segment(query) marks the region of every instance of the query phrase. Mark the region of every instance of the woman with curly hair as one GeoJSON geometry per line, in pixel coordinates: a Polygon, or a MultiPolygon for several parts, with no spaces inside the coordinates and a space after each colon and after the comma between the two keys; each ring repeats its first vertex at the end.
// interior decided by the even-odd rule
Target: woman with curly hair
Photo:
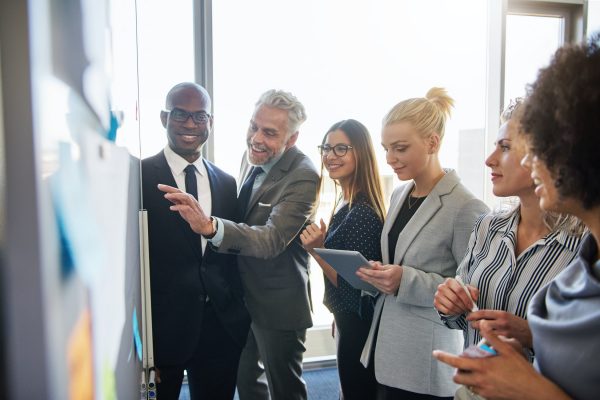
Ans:
{"type": "Polygon", "coordinates": [[[500,339],[485,322],[481,324],[481,333],[497,352],[497,356],[478,359],[458,357],[442,352],[433,352],[438,359],[457,368],[454,380],[486,398],[597,399],[600,393],[600,369],[597,362],[600,357],[600,205],[600,158],[597,153],[600,146],[600,34],[595,34],[588,44],[565,46],[557,51],[549,67],[541,70],[535,83],[531,86],[522,121],[531,156],[524,161],[531,169],[541,207],[545,210],[572,214],[580,218],[590,231],[583,239],[577,257],[566,269],[534,296],[529,307],[528,316],[536,359],[533,367],[509,344],[500,339]]]}

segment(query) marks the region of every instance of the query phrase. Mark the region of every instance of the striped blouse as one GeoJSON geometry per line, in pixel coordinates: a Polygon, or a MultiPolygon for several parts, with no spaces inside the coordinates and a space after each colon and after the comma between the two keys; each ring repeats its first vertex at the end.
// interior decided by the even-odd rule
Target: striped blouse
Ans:
{"type": "MultiPolygon", "coordinates": [[[[518,208],[506,214],[490,213],[484,216],[477,222],[471,235],[466,254],[457,271],[463,281],[479,289],[479,297],[477,304],[480,309],[503,310],[526,319],[528,304],[534,293],[551,280],[575,258],[581,236],[572,235],[562,231],[552,232],[537,241],[516,257],[515,250],[520,213],[518,208]]],[[[465,318],[466,314],[458,316],[441,316],[443,322],[450,328],[463,330],[465,339],[465,348],[478,342],[481,338],[479,331],[474,330],[465,318]]]]}

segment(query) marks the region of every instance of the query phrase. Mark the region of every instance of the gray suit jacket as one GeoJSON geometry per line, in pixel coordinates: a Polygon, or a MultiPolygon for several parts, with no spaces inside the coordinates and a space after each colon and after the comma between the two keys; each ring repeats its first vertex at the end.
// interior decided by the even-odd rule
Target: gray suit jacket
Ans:
{"type": "Polygon", "coordinates": [[[470,234],[477,218],[488,210],[484,203],[473,196],[462,184],[454,171],[448,169],[446,175],[439,181],[400,234],[395,249],[395,260],[389,260],[388,235],[401,207],[412,188],[412,183],[401,186],[392,193],[389,211],[383,228],[381,240],[383,263],[391,263],[403,266],[403,274],[397,295],[381,295],[377,302],[372,326],[361,359],[365,365],[369,362],[373,346],[374,334],[378,321],[380,321],[374,357],[376,378],[381,384],[413,392],[439,396],[453,396],[458,386],[452,382],[453,369],[431,357],[433,349],[441,349],[455,354],[462,352],[463,340],[461,332],[449,330],[442,323],[433,306],[433,298],[438,285],[447,277],[454,277],[458,265],[465,254],[470,234]]]}
{"type": "MultiPolygon", "coordinates": [[[[308,288],[308,255],[301,245],[298,235],[313,216],[319,181],[319,176],[312,162],[299,150],[294,146],[286,151],[282,157],[273,167],[263,182],[250,199],[245,215],[239,224],[224,219],[224,235],[218,251],[238,255],[239,269],[245,291],[246,303],[253,323],[262,328],[285,330],[300,330],[312,326],[308,288]]],[[[250,167],[244,159],[241,171],[243,178],[247,175],[250,167]]]]}

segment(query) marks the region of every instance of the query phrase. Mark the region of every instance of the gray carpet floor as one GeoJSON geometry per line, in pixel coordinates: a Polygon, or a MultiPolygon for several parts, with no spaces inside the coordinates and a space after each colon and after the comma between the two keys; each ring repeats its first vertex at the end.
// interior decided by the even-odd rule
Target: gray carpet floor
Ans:
{"type": "MultiPolygon", "coordinates": [[[[308,400],[335,400],[339,399],[339,380],[336,368],[325,368],[323,369],[311,370],[303,372],[303,376],[306,382],[308,391],[308,400]]],[[[179,400],[190,400],[189,391],[186,383],[184,384],[180,394],[179,400]]],[[[237,393],[235,399],[238,400],[237,393]]]]}

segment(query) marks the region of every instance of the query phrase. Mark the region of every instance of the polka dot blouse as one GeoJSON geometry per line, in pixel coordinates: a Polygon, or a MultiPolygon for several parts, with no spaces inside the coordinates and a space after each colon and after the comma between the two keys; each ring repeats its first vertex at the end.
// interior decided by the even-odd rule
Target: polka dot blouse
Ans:
{"type": "MultiPolygon", "coordinates": [[[[383,224],[372,207],[367,204],[365,196],[358,195],[354,200],[351,208],[347,204],[338,210],[331,220],[324,242],[326,248],[334,249],[359,251],[367,260],[382,261],[380,241],[383,224]]],[[[371,300],[369,295],[365,299],[361,299],[361,291],[354,288],[338,274],[338,287],[334,286],[326,277],[325,284],[324,305],[334,314],[341,312],[356,313],[364,317],[372,317],[372,301],[367,301],[369,310],[365,310],[365,300],[371,300]]]]}

